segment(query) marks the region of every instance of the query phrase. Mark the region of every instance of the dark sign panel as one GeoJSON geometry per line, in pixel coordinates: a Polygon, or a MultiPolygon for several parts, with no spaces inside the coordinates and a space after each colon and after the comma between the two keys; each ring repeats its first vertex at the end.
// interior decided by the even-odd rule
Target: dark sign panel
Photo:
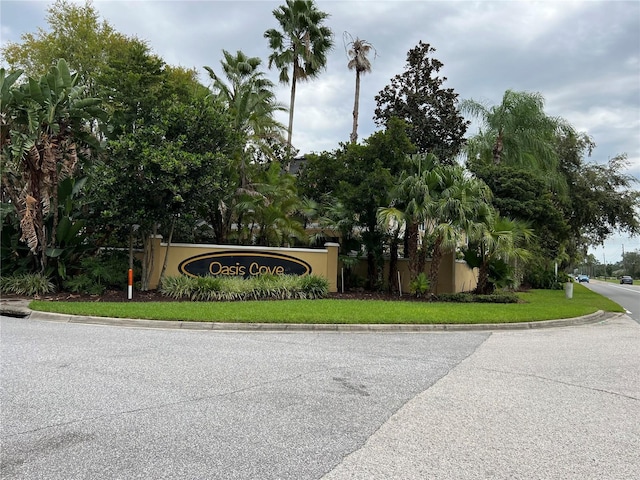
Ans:
{"type": "Polygon", "coordinates": [[[305,261],[286,255],[275,253],[265,252],[223,251],[190,257],[179,264],[178,268],[181,273],[191,276],[241,276],[246,278],[255,275],[267,274],[280,275],[301,275],[310,274],[312,270],[311,266],[305,261]]]}

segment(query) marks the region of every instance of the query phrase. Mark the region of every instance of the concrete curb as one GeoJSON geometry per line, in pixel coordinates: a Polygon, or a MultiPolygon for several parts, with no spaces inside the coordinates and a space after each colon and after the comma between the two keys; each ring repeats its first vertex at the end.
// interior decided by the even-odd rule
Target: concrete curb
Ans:
{"type": "Polygon", "coordinates": [[[196,322],[119,318],[107,317],[81,316],[35,311],[30,310],[27,306],[29,302],[21,301],[3,302],[0,306],[0,314],[9,316],[28,317],[33,320],[127,327],[196,330],[235,331],[312,331],[345,332],[422,332],[445,331],[483,331],[522,330],[561,327],[585,325],[595,323],[622,315],[615,313],[600,311],[580,317],[542,321],[510,323],[482,324],[294,324],[205,322],[196,322]]]}

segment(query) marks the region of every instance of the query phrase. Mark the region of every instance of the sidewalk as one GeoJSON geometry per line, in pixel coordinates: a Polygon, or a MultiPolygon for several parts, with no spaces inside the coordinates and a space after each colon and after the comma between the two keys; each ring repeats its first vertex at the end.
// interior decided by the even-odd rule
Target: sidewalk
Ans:
{"type": "Polygon", "coordinates": [[[412,399],[373,434],[362,448],[348,456],[323,479],[479,479],[625,479],[640,478],[640,330],[640,326],[626,315],[592,325],[525,332],[496,332],[474,353],[433,386],[412,399]]]}

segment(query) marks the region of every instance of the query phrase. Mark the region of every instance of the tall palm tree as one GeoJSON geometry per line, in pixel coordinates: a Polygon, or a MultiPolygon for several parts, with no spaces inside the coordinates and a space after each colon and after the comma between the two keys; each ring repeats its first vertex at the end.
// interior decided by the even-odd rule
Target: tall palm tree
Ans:
{"type": "Polygon", "coordinates": [[[351,143],[356,143],[357,139],[357,134],[359,111],[360,81],[360,74],[371,72],[371,64],[367,56],[373,47],[368,41],[357,38],[349,42],[350,47],[348,51],[349,60],[348,65],[349,70],[355,70],[356,74],[355,96],[354,100],[353,119],[353,126],[350,138],[351,143]]]}
{"type": "Polygon", "coordinates": [[[279,7],[272,12],[274,16],[280,25],[281,31],[274,29],[268,29],[263,36],[269,40],[269,47],[274,51],[269,57],[269,68],[275,65],[280,71],[279,78],[280,82],[286,84],[291,83],[291,90],[287,144],[290,151],[291,147],[294,108],[297,80],[304,81],[317,77],[327,64],[327,55],[333,46],[333,38],[332,31],[322,23],[329,15],[317,9],[313,0],[286,0],[286,4],[279,7]]]}

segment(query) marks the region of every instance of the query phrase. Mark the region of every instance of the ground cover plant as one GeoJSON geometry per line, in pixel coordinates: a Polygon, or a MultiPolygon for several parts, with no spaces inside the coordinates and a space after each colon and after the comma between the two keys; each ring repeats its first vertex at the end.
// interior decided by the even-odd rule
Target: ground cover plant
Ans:
{"type": "Polygon", "coordinates": [[[160,302],[75,302],[37,300],[30,303],[31,310],[80,315],[167,320],[215,322],[239,322],[345,324],[458,324],[523,322],[567,318],[590,314],[600,310],[612,312],[623,312],[622,307],[581,285],[575,285],[573,299],[567,299],[563,292],[555,290],[533,290],[517,294],[521,301],[517,303],[500,304],[490,303],[460,303],[416,301],[354,300],[337,299],[227,302],[192,302],[188,301],[160,302]]]}
{"type": "Polygon", "coordinates": [[[325,278],[315,275],[296,276],[292,275],[261,275],[248,278],[226,276],[218,277],[190,277],[182,275],[164,279],[160,288],[161,293],[171,298],[179,300],[210,301],[235,301],[258,300],[318,299],[326,296],[329,289],[329,283],[325,278]]]}

